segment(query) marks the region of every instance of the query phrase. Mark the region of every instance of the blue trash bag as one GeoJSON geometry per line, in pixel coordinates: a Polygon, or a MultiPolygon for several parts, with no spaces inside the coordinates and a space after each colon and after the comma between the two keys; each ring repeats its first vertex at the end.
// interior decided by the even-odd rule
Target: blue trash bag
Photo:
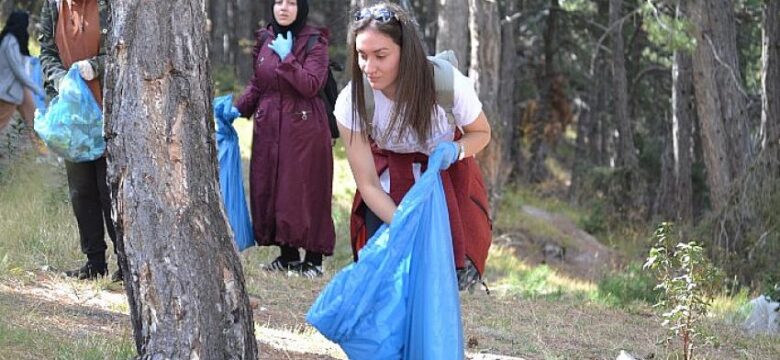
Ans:
{"type": "MultiPolygon", "coordinates": [[[[43,75],[40,61],[38,57],[32,57],[28,57],[29,61],[29,72],[28,74],[33,82],[35,84],[39,86],[42,90],[44,86],[43,79],[43,75]]],[[[43,113],[47,112],[46,111],[46,102],[45,95],[40,95],[33,93],[33,99],[37,110],[43,113]]]]}
{"type": "Polygon", "coordinates": [[[243,183],[242,165],[237,133],[232,125],[233,121],[239,116],[238,112],[231,111],[229,115],[225,115],[225,108],[232,109],[232,95],[225,95],[214,99],[214,111],[217,129],[216,134],[219,164],[219,175],[221,191],[227,216],[235,237],[237,248],[241,251],[254,245],[253,231],[246,201],[243,183]]]}
{"type": "Polygon", "coordinates": [[[86,83],[80,76],[78,68],[74,65],[69,70],[60,84],[59,94],[53,98],[46,112],[36,111],[34,123],[34,129],[50,149],[67,160],[74,162],[82,162],[94,160],[104,155],[106,145],[103,132],[103,119],[102,112],[86,83]]]}
{"type": "Polygon", "coordinates": [[[464,353],[460,307],[446,198],[438,168],[443,161],[441,152],[434,151],[429,160],[428,169],[406,195],[397,209],[391,226],[383,225],[359,253],[359,261],[348,266],[337,274],[322,292],[307,314],[307,320],[327,338],[340,345],[350,359],[409,359],[444,360],[463,359],[464,353]]]}

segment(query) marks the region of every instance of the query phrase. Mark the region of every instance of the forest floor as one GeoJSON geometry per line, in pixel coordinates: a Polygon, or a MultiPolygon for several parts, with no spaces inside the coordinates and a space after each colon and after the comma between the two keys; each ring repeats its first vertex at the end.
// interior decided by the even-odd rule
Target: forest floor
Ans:
{"type": "MultiPolygon", "coordinates": [[[[657,311],[646,301],[613,302],[612,293],[605,293],[602,284],[605,277],[617,277],[631,284],[639,282],[637,272],[614,273],[633,260],[616,246],[606,246],[579,228],[578,212],[553,199],[530,196],[533,190],[513,189],[505,195],[499,216],[494,222],[496,233],[485,273],[492,293],[479,290],[461,293],[462,319],[468,357],[475,360],[502,359],[615,359],[622,349],[642,359],[677,359],[679,342],[668,342],[657,311]]],[[[0,359],[129,359],[136,354],[123,285],[108,280],[78,281],[63,277],[59,270],[79,266],[83,258],[78,249],[77,232],[67,196],[67,186],[63,165],[53,158],[37,158],[24,145],[17,146],[13,136],[0,136],[0,198],[0,359]]],[[[247,289],[257,306],[254,311],[256,333],[262,359],[346,359],[344,353],[305,322],[305,313],[332,276],[352,260],[347,237],[347,214],[354,185],[342,149],[337,147],[334,182],[334,220],[337,226],[337,248],[333,257],[327,259],[325,278],[312,280],[265,272],[260,266],[276,256],[271,248],[250,248],[241,254],[247,289]]],[[[739,328],[740,308],[748,299],[748,295],[716,299],[712,314],[704,321],[704,328],[717,338],[712,345],[702,343],[697,352],[700,359],[774,359],[780,352],[780,342],[775,338],[746,336],[739,328]]],[[[238,123],[239,134],[251,131],[248,123],[238,123]]],[[[242,150],[249,148],[243,136],[242,150]]],[[[115,268],[113,255],[110,267],[115,268]]]]}

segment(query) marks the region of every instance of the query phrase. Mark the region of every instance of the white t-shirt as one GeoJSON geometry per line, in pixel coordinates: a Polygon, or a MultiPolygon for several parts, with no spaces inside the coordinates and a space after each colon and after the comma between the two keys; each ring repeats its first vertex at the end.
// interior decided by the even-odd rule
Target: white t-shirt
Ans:
{"type": "MultiPolygon", "coordinates": [[[[430,154],[439,142],[453,140],[456,126],[462,127],[473,123],[482,111],[482,105],[475,90],[473,81],[455,69],[454,74],[454,90],[453,113],[456,124],[450,124],[443,108],[437,105],[437,111],[431,115],[435,117],[430,138],[426,142],[424,146],[419,145],[413,130],[407,132],[403,138],[397,139],[396,133],[390,136],[377,136],[387,132],[394,102],[383,95],[381,91],[373,90],[375,106],[372,122],[374,126],[372,137],[380,148],[398,153],[409,153],[418,152],[426,154],[430,154]]],[[[335,104],[334,114],[339,124],[349,129],[360,131],[360,122],[356,120],[353,128],[353,118],[351,92],[351,85],[347,85],[340,93],[335,104]]]]}

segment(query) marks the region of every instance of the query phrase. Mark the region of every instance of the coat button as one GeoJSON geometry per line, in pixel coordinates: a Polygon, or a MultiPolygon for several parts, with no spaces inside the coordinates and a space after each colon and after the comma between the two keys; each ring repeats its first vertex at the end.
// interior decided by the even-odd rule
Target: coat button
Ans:
{"type": "Polygon", "coordinates": [[[108,30],[104,28],[101,32],[103,33],[101,34],[107,34],[108,30]]]}

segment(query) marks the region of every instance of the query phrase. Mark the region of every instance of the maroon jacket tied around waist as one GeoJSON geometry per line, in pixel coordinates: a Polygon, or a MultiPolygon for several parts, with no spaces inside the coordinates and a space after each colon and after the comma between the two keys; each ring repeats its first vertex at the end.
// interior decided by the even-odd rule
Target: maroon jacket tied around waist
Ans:
{"type": "MultiPolygon", "coordinates": [[[[481,172],[474,158],[470,157],[453,164],[441,174],[448,208],[456,268],[464,268],[466,256],[474,263],[480,274],[484,274],[485,264],[491,242],[492,224],[489,214],[488,200],[481,172]]],[[[381,149],[372,143],[372,152],[378,175],[382,173],[388,168],[390,172],[390,196],[397,205],[415,182],[412,170],[412,163],[421,163],[424,171],[429,157],[422,153],[401,154],[381,149]]],[[[359,191],[356,191],[351,214],[351,240],[355,261],[359,251],[368,241],[364,215],[366,206],[359,191]]]]}

